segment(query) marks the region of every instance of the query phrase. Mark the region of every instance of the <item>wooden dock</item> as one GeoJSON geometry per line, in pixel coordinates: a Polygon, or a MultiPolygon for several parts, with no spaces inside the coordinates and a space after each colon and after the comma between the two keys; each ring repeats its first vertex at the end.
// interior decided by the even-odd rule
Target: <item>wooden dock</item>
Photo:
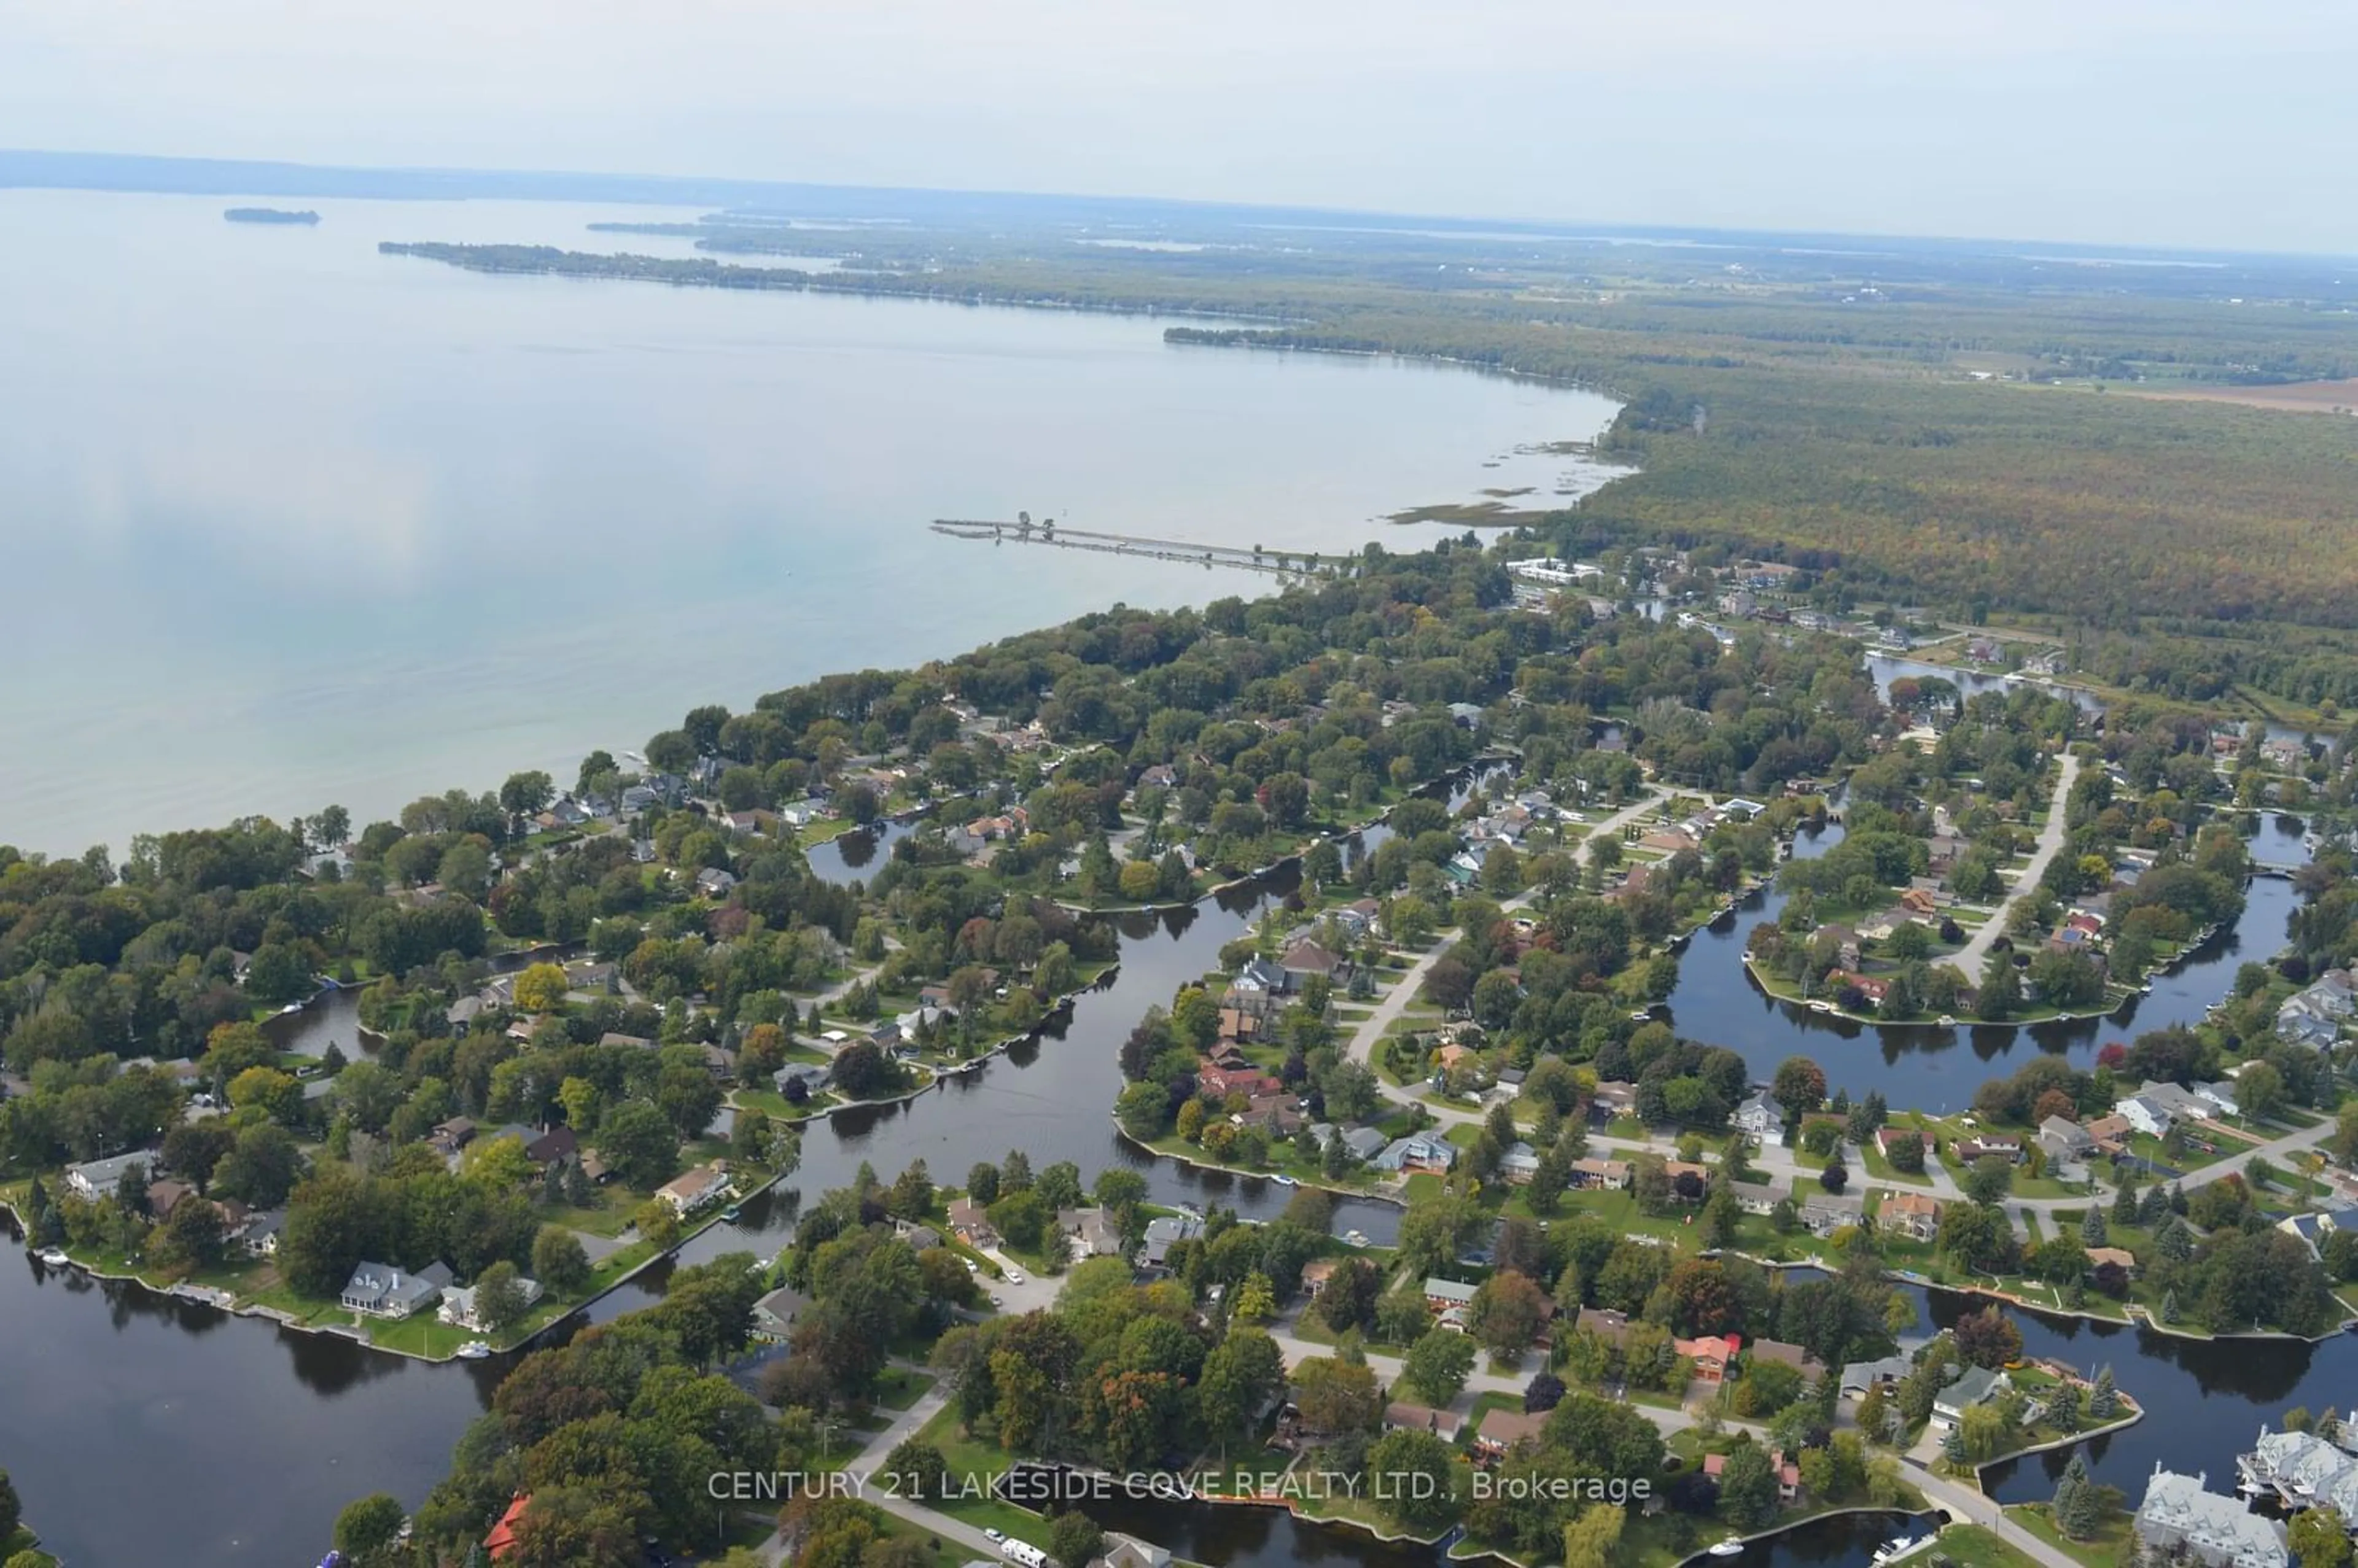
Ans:
{"type": "Polygon", "coordinates": [[[1025,513],[1015,521],[936,519],[929,527],[946,536],[1001,544],[1021,544],[1096,551],[1210,568],[1226,567],[1283,577],[1347,576],[1356,568],[1356,557],[1345,556],[1323,557],[1315,553],[1213,545],[1064,527],[1046,518],[1035,524],[1025,513]]]}

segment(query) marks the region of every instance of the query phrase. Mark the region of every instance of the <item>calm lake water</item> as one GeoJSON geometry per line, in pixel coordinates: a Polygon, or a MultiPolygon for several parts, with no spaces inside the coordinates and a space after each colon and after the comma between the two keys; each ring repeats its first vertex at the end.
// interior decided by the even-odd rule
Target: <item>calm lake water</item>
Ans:
{"type": "Polygon", "coordinates": [[[39,654],[38,676],[0,683],[0,841],[57,853],[258,811],[285,817],[341,801],[364,821],[430,789],[490,787],[516,767],[546,766],[567,782],[589,749],[634,746],[699,701],[731,702],[833,670],[904,666],[1116,602],[1164,606],[1268,590],[1271,579],[1070,551],[951,541],[925,531],[932,517],[1049,516],[1105,531],[1323,551],[1424,544],[1446,531],[1376,521],[1408,507],[1597,483],[1598,470],[1529,449],[1597,436],[1615,410],[1608,399],[1444,367],[1165,346],[1156,319],[473,274],[374,252],[379,240],[509,241],[691,255],[687,239],[590,233],[590,222],[693,216],[662,210],[492,202],[321,202],[316,228],[226,223],[227,198],[0,191],[0,489],[14,646],[39,654]]]}

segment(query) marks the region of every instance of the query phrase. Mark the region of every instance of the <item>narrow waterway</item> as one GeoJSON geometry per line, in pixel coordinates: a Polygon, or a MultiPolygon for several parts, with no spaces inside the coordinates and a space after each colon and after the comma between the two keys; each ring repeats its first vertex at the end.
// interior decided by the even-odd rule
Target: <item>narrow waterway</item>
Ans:
{"type": "MultiPolygon", "coordinates": [[[[428,1367],[120,1286],[49,1274],[26,1254],[0,1254],[0,1409],[11,1417],[1,1457],[54,1547],[78,1564],[169,1561],[192,1568],[316,1561],[337,1510],[353,1497],[382,1488],[415,1502],[446,1469],[452,1443],[495,1388],[503,1362],[428,1367]],[[122,1475],[95,1455],[146,1458],[139,1508],[122,1507],[122,1475]]],[[[746,1206],[742,1224],[708,1231],[687,1250],[690,1261],[741,1248],[768,1253],[784,1242],[799,1196],[847,1183],[864,1161],[888,1178],[920,1156],[942,1182],[1020,1147],[1036,1166],[1071,1159],[1087,1177],[1117,1162],[1146,1171],[1155,1197],[1273,1217],[1292,1195],[1273,1184],[1148,1159],[1118,1137],[1108,1111],[1120,1087],[1117,1048],[1141,1013],[1216,964],[1218,949],[1295,889],[1292,867],[1183,910],[1123,917],[1120,968],[1029,1044],[903,1106],[847,1109],[807,1131],[804,1166],[788,1188],[746,1206]]],[[[1758,992],[1739,963],[1743,932],[1780,907],[1778,894],[1763,894],[1687,946],[1671,1006],[1680,1033],[1738,1049],[1762,1076],[1793,1051],[1815,1055],[1854,1096],[1878,1087],[1898,1105],[1959,1103],[1983,1077],[2029,1048],[2088,1055],[2098,1043],[2168,1022],[2191,1022],[2229,986],[2235,964],[2277,947],[2294,899],[2286,881],[2261,878],[2241,921],[2115,1020],[2028,1029],[1869,1030],[1786,1009],[1758,992]]],[[[2124,1385],[2181,1413],[2110,1441],[2100,1459],[2107,1480],[2130,1489],[2154,1456],[2220,1476],[2265,1411],[2358,1402],[2358,1340],[2309,1347],[2191,1346],[2156,1335],[2026,1325],[2026,1336],[2087,1336],[2070,1358],[2085,1363],[2098,1339],[2124,1385]]],[[[1232,1508],[1205,1520],[1158,1519],[1147,1532],[1191,1557],[1249,1567],[1336,1555],[1382,1568],[1433,1554],[1232,1508]]],[[[357,995],[341,992],[273,1024],[273,1034],[294,1050],[357,1045],[357,995]]],[[[1752,1563],[1864,1563],[1873,1530],[1831,1522],[1754,1551],[1752,1563]]],[[[1396,1235],[1396,1208],[1349,1201],[1336,1220],[1382,1240],[1396,1235]]],[[[601,1303],[590,1316],[600,1321],[642,1305],[663,1288],[658,1270],[601,1303]]],[[[2265,824],[2269,858],[2299,858],[2299,823],[2280,817],[2265,824]]],[[[2008,1498],[2039,1493],[2037,1461],[1997,1478],[2008,1498]]],[[[1797,852],[1823,852],[1836,827],[1797,852]]]]}

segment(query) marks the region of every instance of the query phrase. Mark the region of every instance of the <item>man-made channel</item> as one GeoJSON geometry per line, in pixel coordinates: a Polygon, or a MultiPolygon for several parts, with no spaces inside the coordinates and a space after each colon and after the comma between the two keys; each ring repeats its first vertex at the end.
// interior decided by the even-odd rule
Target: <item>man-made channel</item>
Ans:
{"type": "MultiPolygon", "coordinates": [[[[138,1286],[48,1273],[25,1253],[0,1251],[0,1408],[7,1416],[5,1463],[54,1548],[76,1563],[173,1562],[192,1568],[316,1561],[340,1507],[380,1488],[415,1502],[446,1469],[452,1443],[496,1388],[503,1360],[433,1367],[156,1295],[138,1286]]],[[[1107,1113],[1120,1087],[1117,1048],[1141,1012],[1216,964],[1218,951],[1296,885],[1290,867],[1182,910],[1123,916],[1121,968],[1032,1042],[903,1106],[849,1108],[807,1129],[803,1168],[786,1190],[747,1205],[741,1224],[708,1231],[686,1249],[691,1262],[736,1248],[773,1252],[789,1234],[796,1196],[848,1183],[864,1160],[887,1178],[920,1156],[942,1182],[1021,1147],[1035,1166],[1072,1159],[1087,1177],[1118,1162],[1147,1171],[1155,1197],[1273,1217],[1291,1195],[1273,1184],[1149,1159],[1120,1139],[1107,1113]]],[[[1764,1077],[1786,1054],[1809,1053],[1855,1096],[1877,1087],[1897,1105],[1959,1105],[1983,1077],[2031,1049],[2090,1055],[2101,1041],[2199,1016],[2231,984],[2235,966],[2280,946],[2294,897],[2281,879],[2256,879],[2242,919],[2114,1019],[2024,1029],[1871,1030],[1780,1007],[1758,991],[1739,963],[1743,931],[1780,906],[1772,892],[1693,939],[1671,1004],[1681,1033],[1738,1049],[1764,1077]]],[[[2130,1329],[2023,1321],[2027,1343],[2074,1361],[2111,1360],[2121,1383],[2162,1417],[2089,1445],[2103,1477],[2134,1493],[2155,1458],[2218,1476],[2263,1417],[2296,1402],[2316,1409],[2358,1402],[2358,1337],[2311,1346],[2277,1342],[2201,1344],[2130,1329]]],[[[1379,1568],[1433,1555],[1259,1512],[1203,1507],[1218,1519],[1141,1526],[1186,1556],[1249,1565],[1338,1554],[1379,1568]]],[[[1750,1562],[1865,1562],[1868,1530],[1830,1522],[1755,1550],[1750,1562]]],[[[292,1049],[358,1043],[357,995],[340,992],[277,1026],[292,1049]]],[[[2000,1472],[1993,1486],[2012,1501],[2042,1494],[2055,1454],[2000,1472]]],[[[1390,1239],[1399,1220],[1390,1205],[1343,1203],[1336,1225],[1390,1239]]],[[[666,1271],[655,1269],[598,1304],[593,1321],[632,1310],[662,1292],[666,1271]]],[[[2298,858],[2301,825],[2278,817],[2264,823],[2266,859],[2298,858]]]]}

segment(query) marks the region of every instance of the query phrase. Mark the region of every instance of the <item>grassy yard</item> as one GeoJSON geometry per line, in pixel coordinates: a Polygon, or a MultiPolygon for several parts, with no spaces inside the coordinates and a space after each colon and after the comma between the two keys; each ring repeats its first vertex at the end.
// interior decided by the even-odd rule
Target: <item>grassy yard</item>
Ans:
{"type": "Polygon", "coordinates": [[[1938,1549],[1960,1568],[2036,1568],[2037,1560],[2001,1541],[1986,1528],[1974,1525],[1953,1525],[1939,1533],[1938,1549]]]}
{"type": "Polygon", "coordinates": [[[2066,1539],[2055,1529],[2046,1504],[2028,1504],[2006,1508],[2006,1515],[2034,1535],[2091,1568],[2115,1568],[2129,1558],[2131,1531],[2128,1515],[2116,1513],[2093,1541],[2082,1542],[2066,1539]]]}
{"type": "Polygon", "coordinates": [[[950,1493],[935,1505],[941,1511],[976,1528],[995,1529],[1045,1549],[1047,1540],[1046,1521],[1039,1516],[989,1495],[989,1483],[1008,1470],[1011,1459],[1005,1452],[964,1433],[955,1403],[946,1407],[919,1431],[918,1438],[940,1450],[946,1463],[950,1493]]]}

